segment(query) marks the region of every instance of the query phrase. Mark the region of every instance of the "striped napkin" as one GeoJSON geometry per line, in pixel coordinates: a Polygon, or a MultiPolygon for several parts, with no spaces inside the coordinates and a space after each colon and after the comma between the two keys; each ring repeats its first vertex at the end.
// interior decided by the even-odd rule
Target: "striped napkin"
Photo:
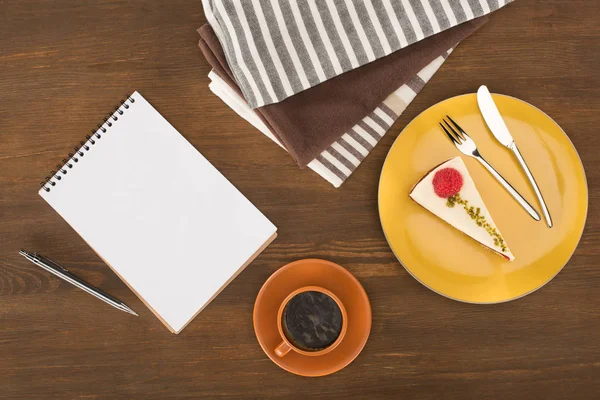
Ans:
{"type": "Polygon", "coordinates": [[[354,171],[441,65],[454,46],[485,22],[485,15],[513,0],[375,0],[367,2],[356,0],[246,0],[203,0],[205,14],[211,27],[207,30],[199,29],[202,38],[200,47],[212,66],[210,89],[236,112],[290,153],[300,166],[308,166],[336,187],[340,186],[354,171]],[[394,68],[404,68],[401,80],[394,68]]]}
{"type": "MultiPolygon", "coordinates": [[[[346,132],[351,132],[360,120],[370,114],[390,95],[392,91],[406,83],[422,69],[450,48],[454,46],[474,32],[487,21],[487,17],[482,17],[449,29],[437,35],[425,39],[406,48],[354,70],[331,79],[317,86],[276,103],[260,107],[254,109],[273,134],[300,166],[304,167],[328,148],[346,132]]],[[[225,53],[211,25],[205,25],[199,29],[201,39],[198,45],[214,70],[234,89],[243,95],[227,62],[225,53]]],[[[363,129],[369,133],[373,129],[364,123],[363,129]]],[[[377,137],[377,131],[372,133],[377,137]]]]}
{"type": "MultiPolygon", "coordinates": [[[[311,169],[337,188],[349,177],[374,147],[439,68],[453,49],[451,49],[434,60],[406,83],[392,93],[370,114],[364,118],[307,165],[311,169]]],[[[285,150],[285,148],[278,140],[248,103],[217,74],[212,70],[208,75],[211,82],[209,86],[210,90],[235,112],[276,143],[285,150]]]]}
{"type": "Polygon", "coordinates": [[[325,0],[321,1],[307,0],[203,0],[205,15],[217,35],[226,55],[229,64],[248,104],[253,108],[278,102],[348,71],[355,69],[459,24],[487,14],[505,5],[509,0],[325,0]]]}

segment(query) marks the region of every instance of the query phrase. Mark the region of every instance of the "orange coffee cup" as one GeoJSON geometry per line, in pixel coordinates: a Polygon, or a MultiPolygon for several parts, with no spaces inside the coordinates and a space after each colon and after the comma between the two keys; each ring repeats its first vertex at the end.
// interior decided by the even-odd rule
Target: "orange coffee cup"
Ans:
{"type": "Polygon", "coordinates": [[[279,357],[283,357],[291,351],[308,356],[320,356],[328,353],[334,350],[342,341],[346,333],[348,324],[348,318],[346,310],[339,298],[330,291],[324,288],[317,286],[305,286],[294,291],[287,296],[280,306],[277,316],[278,331],[283,341],[275,348],[275,354],[279,357]],[[284,310],[289,301],[298,294],[308,291],[313,291],[320,292],[327,295],[335,301],[341,312],[342,318],[342,325],[340,333],[337,339],[329,346],[321,350],[313,351],[306,351],[294,346],[285,335],[282,320],[284,310]]]}

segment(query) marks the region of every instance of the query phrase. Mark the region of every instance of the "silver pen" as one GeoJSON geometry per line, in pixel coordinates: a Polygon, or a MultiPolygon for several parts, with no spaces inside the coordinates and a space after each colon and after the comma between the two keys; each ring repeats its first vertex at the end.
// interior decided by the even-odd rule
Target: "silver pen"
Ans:
{"type": "Polygon", "coordinates": [[[136,316],[139,316],[125,304],[111,296],[101,290],[90,285],[73,275],[66,269],[55,262],[37,253],[31,253],[24,250],[20,250],[19,253],[34,264],[40,267],[58,277],[70,283],[86,292],[103,301],[120,310],[136,316]]]}

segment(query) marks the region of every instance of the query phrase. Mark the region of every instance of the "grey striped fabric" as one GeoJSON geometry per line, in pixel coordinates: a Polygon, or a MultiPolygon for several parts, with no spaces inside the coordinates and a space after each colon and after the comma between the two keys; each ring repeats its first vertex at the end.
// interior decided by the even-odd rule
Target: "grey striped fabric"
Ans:
{"type": "Polygon", "coordinates": [[[354,69],[444,30],[496,10],[512,0],[267,0],[203,0],[206,17],[217,35],[226,55],[228,63],[249,105],[253,108],[277,102],[350,70],[354,69]]]}

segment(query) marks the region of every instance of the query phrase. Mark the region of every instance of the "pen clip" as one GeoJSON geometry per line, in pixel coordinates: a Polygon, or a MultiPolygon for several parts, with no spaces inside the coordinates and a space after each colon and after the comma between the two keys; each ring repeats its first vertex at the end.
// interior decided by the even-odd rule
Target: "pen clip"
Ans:
{"type": "Polygon", "coordinates": [[[68,272],[68,269],[65,268],[56,262],[46,257],[34,252],[33,255],[36,259],[50,265],[51,266],[63,271],[64,272],[68,272]]]}

